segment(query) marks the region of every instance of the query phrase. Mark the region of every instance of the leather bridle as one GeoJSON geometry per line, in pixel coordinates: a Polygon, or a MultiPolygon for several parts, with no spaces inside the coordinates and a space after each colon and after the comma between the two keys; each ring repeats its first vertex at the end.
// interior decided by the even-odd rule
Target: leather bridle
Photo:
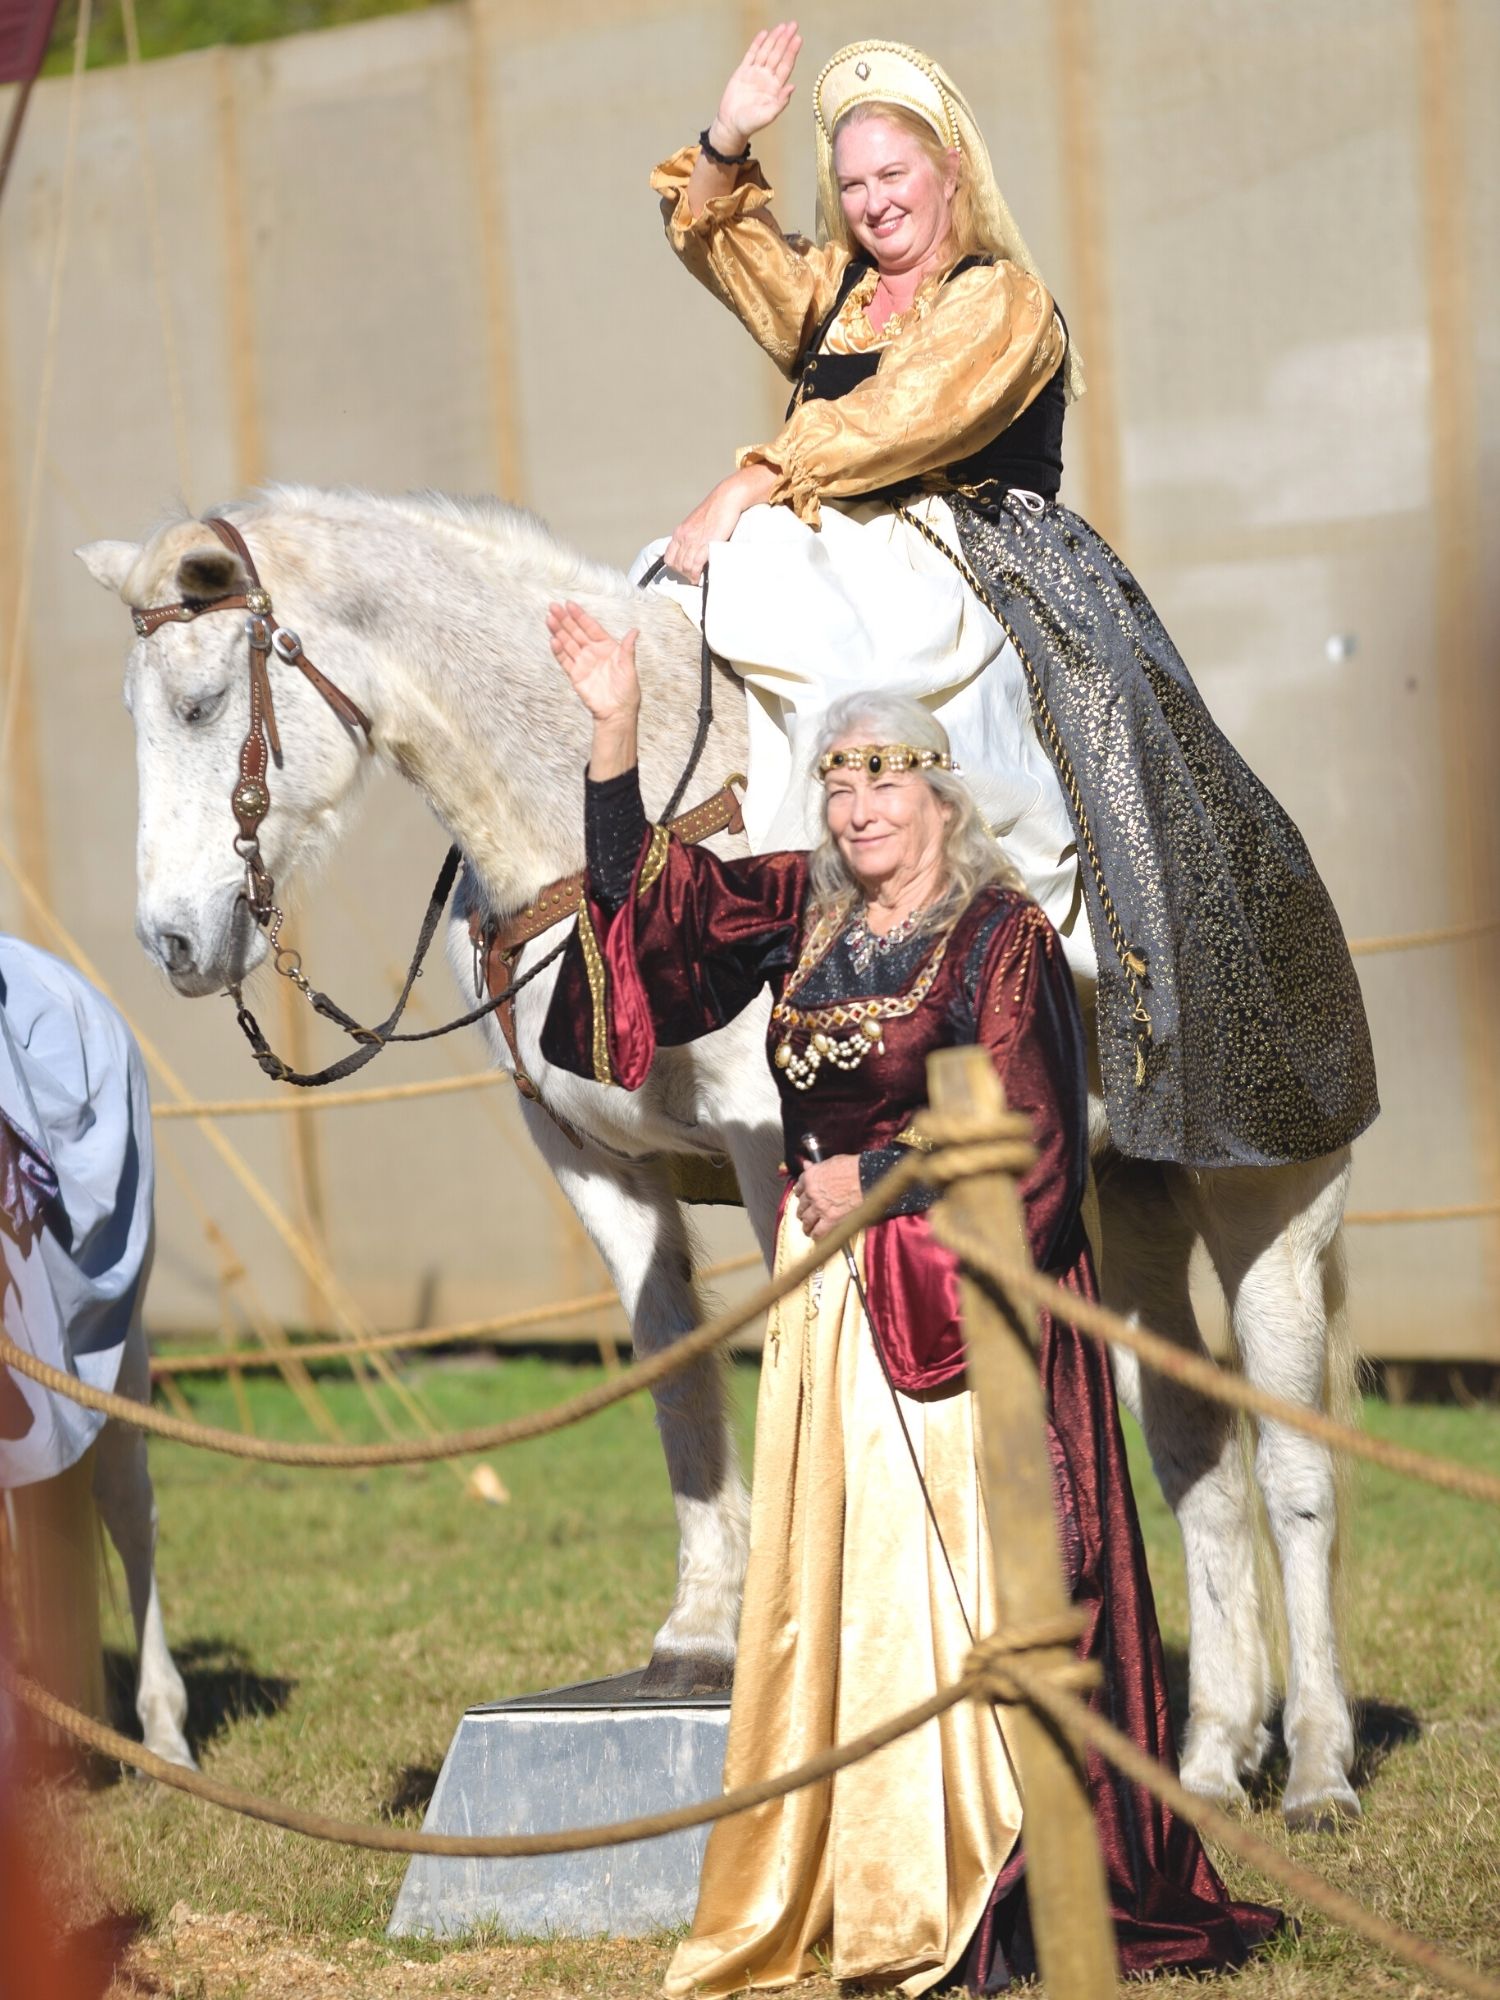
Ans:
{"type": "MultiPolygon", "coordinates": [[[[245,866],[244,900],[256,924],[265,932],[275,970],[298,988],[316,1012],[362,1046],[315,1073],[300,1072],[275,1053],[236,985],[227,990],[258,1065],[275,1081],[313,1088],[340,1080],[365,1066],[390,1043],[432,1040],[498,1013],[523,1089],[553,1115],[524,1071],[514,1035],[514,996],[560,957],[566,939],[519,975],[515,966],[525,943],[580,906],[582,879],[574,876],[546,886],[534,901],[501,925],[490,919],[477,939],[490,996],[480,1005],[434,1030],[396,1032],[457,878],[462,852],[456,844],[449,848],[433,888],[402,988],[388,1017],[376,1026],[364,1026],[304,976],[300,953],[280,941],[285,915],[275,902],[275,883],[260,850],[259,830],[270,808],[269,765],[283,765],[270,676],[270,656],[298,669],[345,725],[371,739],[373,726],[361,708],[309,660],[295,631],[279,625],[247,544],[232,522],[212,515],[202,522],[241,563],[249,583],[245,590],[151,607],[130,607],[136,635],[147,639],[167,624],[191,622],[208,613],[243,610],[249,651],[249,722],[229,803],[237,826],[233,849],[245,866]]],[[[694,841],[743,827],[737,799],[729,783],[679,822],[673,817],[703,751],[712,719],[712,653],[705,635],[702,643],[700,701],[693,744],[662,818],[681,839],[694,841]]],[[[642,579],[647,586],[664,567],[659,558],[642,579]]],[[[707,572],[703,585],[706,623],[707,572]]]]}
{"type": "Polygon", "coordinates": [[[223,517],[207,516],[203,523],[242,564],[248,581],[247,589],[207,598],[131,610],[134,629],[141,638],[151,637],[163,624],[191,622],[208,613],[244,609],[249,658],[249,726],[240,750],[237,780],[229,799],[238,830],[233,845],[246,870],[245,900],[257,924],[266,931],[274,954],[294,958],[278,941],[284,915],[274,904],[274,882],[261,854],[258,833],[271,805],[268,770],[271,760],[280,768],[283,761],[269,670],[270,654],[299,669],[348,729],[361,731],[369,742],[372,725],[362,709],[307,658],[297,633],[279,624],[248,547],[238,530],[223,517]]]}

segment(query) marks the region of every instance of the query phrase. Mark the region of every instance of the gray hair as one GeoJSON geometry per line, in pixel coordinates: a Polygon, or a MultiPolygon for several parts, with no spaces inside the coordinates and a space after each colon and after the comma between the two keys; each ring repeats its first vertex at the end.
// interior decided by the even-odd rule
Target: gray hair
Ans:
{"type": "MultiPolygon", "coordinates": [[[[945,895],[925,913],[918,930],[939,930],[951,922],[980,889],[994,882],[1013,889],[1023,889],[1020,876],[987,827],[970,788],[957,772],[933,767],[916,773],[948,808],[941,850],[947,885],[945,895]]],[[[903,691],[878,691],[846,696],[826,711],[812,754],[812,777],[821,786],[816,765],[826,751],[856,735],[872,742],[898,742],[947,754],[952,750],[946,729],[921,701],[903,691]]],[[[813,920],[840,915],[857,901],[860,891],[827,827],[825,804],[822,833],[810,856],[809,871],[813,920]]]]}

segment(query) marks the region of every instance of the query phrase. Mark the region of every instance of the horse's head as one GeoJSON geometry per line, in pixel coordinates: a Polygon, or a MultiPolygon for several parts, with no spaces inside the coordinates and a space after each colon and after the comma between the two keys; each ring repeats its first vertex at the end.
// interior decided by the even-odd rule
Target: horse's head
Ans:
{"type": "MultiPolygon", "coordinates": [[[[251,674],[246,610],[225,608],[139,634],[128,659],[124,694],[136,731],[138,775],[137,936],[180,993],[197,997],[237,983],[265,959],[267,944],[244,899],[246,868],[235,847],[237,827],[230,799],[239,781],[241,749],[250,730],[251,674]]],[[[340,718],[303,675],[273,655],[267,665],[283,759],[268,766],[270,809],[259,829],[260,853],[281,894],[296,874],[327,851],[368,758],[361,735],[340,718]]],[[[164,528],[144,544],[101,540],[77,551],[92,575],[137,611],[174,603],[194,610],[220,597],[243,595],[253,584],[240,558],[199,521],[164,528]]],[[[253,557],[281,622],[305,632],[309,651],[345,689],[366,679],[348,633],[325,622],[297,553],[251,522],[253,557]]]]}

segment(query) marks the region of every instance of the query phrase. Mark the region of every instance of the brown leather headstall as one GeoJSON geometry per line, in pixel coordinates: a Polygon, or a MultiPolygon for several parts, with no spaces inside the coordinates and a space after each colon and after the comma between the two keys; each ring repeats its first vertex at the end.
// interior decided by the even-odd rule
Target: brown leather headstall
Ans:
{"type": "Polygon", "coordinates": [[[243,610],[249,653],[249,726],[240,751],[237,781],[229,799],[238,830],[233,847],[246,868],[246,901],[258,925],[268,931],[279,969],[295,977],[296,955],[278,944],[282,914],[274,904],[274,882],[261,857],[257,830],[271,808],[268,762],[283,763],[269,668],[272,652],[283,664],[297,668],[347,727],[362,731],[368,741],[373,727],[362,709],[307,658],[297,633],[279,625],[249,549],[239,530],[223,517],[209,516],[202,522],[243,565],[249,588],[210,599],[131,609],[137,636],[150,637],[165,624],[191,622],[208,613],[243,610]]]}

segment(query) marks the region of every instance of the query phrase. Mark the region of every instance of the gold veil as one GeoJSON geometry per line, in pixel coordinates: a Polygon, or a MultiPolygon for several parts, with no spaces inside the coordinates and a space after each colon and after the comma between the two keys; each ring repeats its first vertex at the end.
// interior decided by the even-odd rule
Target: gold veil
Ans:
{"type": "MultiPolygon", "coordinates": [[[[826,64],[815,83],[813,96],[817,157],[819,241],[848,241],[833,169],[833,135],[840,118],[855,105],[869,102],[899,105],[921,117],[947,147],[957,149],[968,163],[977,214],[987,240],[1005,257],[1045,283],[997,184],[988,150],[967,101],[940,66],[922,53],[897,42],[869,40],[846,45],[826,64]]],[[[1066,383],[1069,401],[1083,394],[1085,383],[1080,358],[1070,337],[1067,350],[1066,383]]]]}

